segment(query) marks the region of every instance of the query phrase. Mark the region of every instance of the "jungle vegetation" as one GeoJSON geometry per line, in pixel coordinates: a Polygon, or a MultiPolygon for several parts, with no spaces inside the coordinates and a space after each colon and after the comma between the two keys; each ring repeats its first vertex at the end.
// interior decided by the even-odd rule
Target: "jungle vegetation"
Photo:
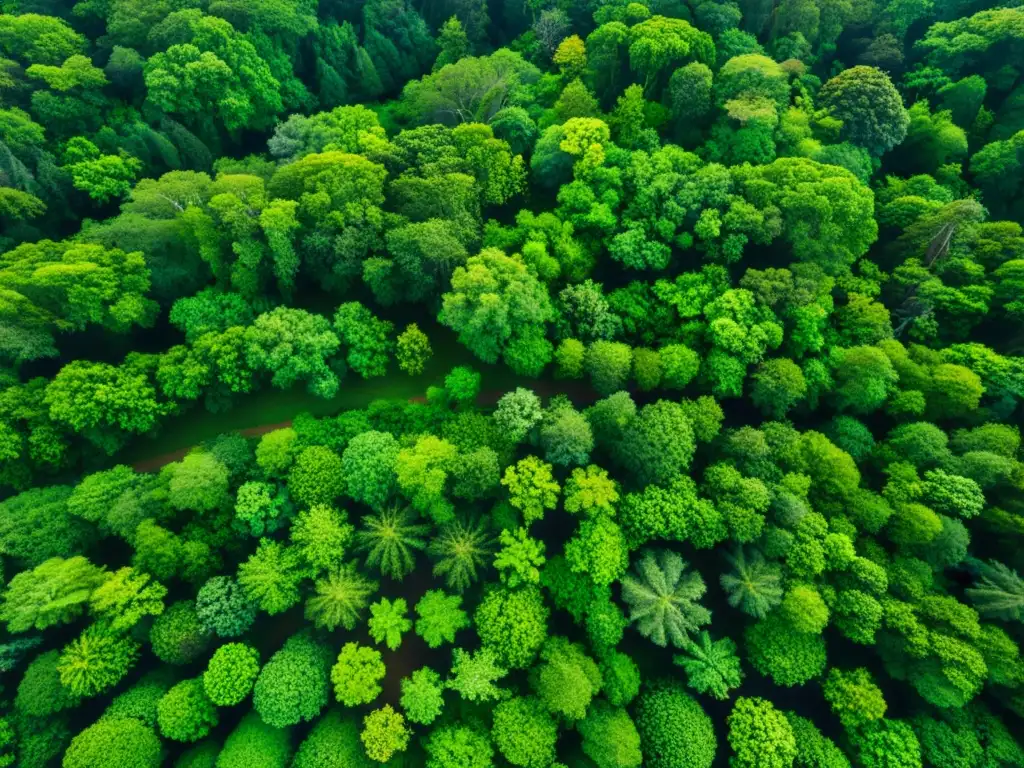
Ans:
{"type": "Polygon", "coordinates": [[[1007,768],[1024,766],[1024,477],[1020,431],[1024,370],[1024,4],[1013,0],[0,0],[0,766],[82,768],[401,768],[1007,768]],[[267,390],[341,401],[351,381],[412,377],[432,379],[417,400],[380,399],[326,416],[297,413],[287,426],[199,441],[150,472],[132,468],[134,447],[180,419],[224,412],[267,390]],[[529,385],[487,391],[481,371],[496,366],[529,385]],[[432,373],[436,354],[457,344],[472,361],[432,373]]]}

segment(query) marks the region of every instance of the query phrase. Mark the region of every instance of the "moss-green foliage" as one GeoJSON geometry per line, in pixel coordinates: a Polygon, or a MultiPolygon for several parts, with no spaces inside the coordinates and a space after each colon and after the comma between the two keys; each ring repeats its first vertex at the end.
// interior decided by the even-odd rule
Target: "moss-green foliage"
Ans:
{"type": "Polygon", "coordinates": [[[795,739],[796,753],[793,764],[799,768],[849,768],[850,761],[839,747],[830,739],[824,736],[812,721],[787,711],[785,715],[789,723],[795,739]]]}
{"type": "Polygon", "coordinates": [[[232,706],[242,701],[250,693],[260,671],[259,654],[255,649],[240,643],[229,643],[218,648],[211,658],[203,675],[203,686],[208,697],[216,706],[232,706]]]}
{"type": "Polygon", "coordinates": [[[630,620],[641,634],[659,646],[673,645],[680,648],[687,641],[688,635],[710,620],[710,612],[697,602],[704,594],[706,587],[699,573],[687,572],[688,564],[677,554],[668,550],[648,551],[643,553],[634,566],[634,570],[623,578],[623,598],[629,607],[630,620]]]}
{"type": "Polygon", "coordinates": [[[3,603],[0,607],[0,619],[7,622],[8,631],[14,633],[35,629],[40,630],[56,625],[70,622],[82,614],[91,591],[104,581],[101,570],[81,556],[64,559],[59,557],[46,560],[33,569],[17,573],[10,581],[5,590],[3,603]]]}
{"type": "Polygon", "coordinates": [[[557,722],[540,700],[534,697],[515,697],[502,702],[495,707],[491,735],[498,750],[511,764],[525,768],[537,768],[550,764],[555,754],[555,745],[558,735],[557,722]]]}
{"type": "Polygon", "coordinates": [[[796,740],[789,722],[783,713],[775,709],[771,702],[758,698],[739,697],[727,719],[728,729],[728,739],[734,753],[730,763],[735,766],[773,766],[781,768],[792,765],[796,755],[796,740]]]}
{"type": "Polygon", "coordinates": [[[228,736],[216,762],[217,768],[285,768],[291,753],[291,740],[289,728],[276,728],[264,723],[256,713],[252,712],[245,716],[228,736]]]}
{"type": "Polygon", "coordinates": [[[469,727],[457,726],[442,726],[436,729],[424,745],[427,756],[425,765],[429,768],[454,768],[454,766],[467,766],[471,768],[483,768],[492,765],[493,749],[486,734],[469,727]]]}
{"type": "Polygon", "coordinates": [[[0,767],[177,765],[181,768],[353,768],[406,765],[537,768],[742,768],[998,768],[1021,765],[1024,469],[1020,430],[1024,309],[1024,11],[1019,2],[791,0],[339,2],[6,2],[0,13],[0,767]]]}
{"type": "Polygon", "coordinates": [[[214,702],[207,696],[203,680],[198,677],[178,683],[168,690],[157,704],[157,721],[161,734],[167,738],[175,741],[194,742],[206,736],[219,720],[214,702]]]}
{"type": "Polygon", "coordinates": [[[856,751],[858,762],[868,768],[874,768],[878,766],[922,766],[920,742],[908,723],[902,721],[882,719],[852,734],[851,740],[856,751]]]}
{"type": "Polygon", "coordinates": [[[220,752],[220,744],[211,738],[209,738],[183,752],[174,763],[175,768],[214,768],[218,756],[220,752]]]}
{"type": "Polygon", "coordinates": [[[103,713],[102,718],[119,719],[134,718],[154,727],[156,723],[158,702],[175,682],[174,675],[167,669],[158,669],[145,675],[137,682],[129,688],[115,697],[103,713]]]}
{"type": "Polygon", "coordinates": [[[537,665],[533,671],[532,687],[545,706],[552,714],[571,720],[580,720],[585,716],[592,699],[601,688],[602,680],[599,667],[585,652],[582,646],[569,642],[566,638],[556,636],[549,639],[540,652],[541,663],[537,665]]]}
{"type": "Polygon", "coordinates": [[[682,667],[686,674],[687,685],[696,692],[706,694],[721,700],[728,699],[730,689],[739,687],[743,677],[735,643],[729,637],[714,642],[705,630],[694,640],[689,641],[683,648],[684,653],[673,658],[674,663],[682,667]]]}
{"type": "Polygon", "coordinates": [[[153,652],[159,658],[167,663],[175,665],[184,665],[196,660],[204,653],[210,643],[210,636],[200,620],[195,605],[192,601],[180,601],[169,606],[165,612],[155,620],[150,630],[149,637],[153,652]]]}
{"type": "Polygon", "coordinates": [[[67,749],[62,763],[65,768],[99,768],[104,765],[113,768],[155,768],[161,764],[163,753],[161,742],[152,728],[133,720],[101,720],[78,733],[67,749]]]}
{"type": "Polygon", "coordinates": [[[59,671],[60,655],[59,651],[50,651],[36,657],[27,667],[17,689],[14,704],[18,711],[26,716],[34,718],[43,717],[73,706],[78,702],[79,698],[62,685],[59,671]]]}
{"type": "Polygon", "coordinates": [[[299,453],[288,475],[289,487],[294,498],[303,504],[310,505],[317,503],[330,504],[340,495],[344,488],[341,458],[334,452],[322,446],[313,446],[299,453]]]}
{"type": "Polygon", "coordinates": [[[585,754],[600,768],[635,768],[642,764],[641,739],[637,729],[626,710],[611,707],[603,702],[597,702],[578,727],[583,740],[582,748],[585,754]]]}
{"type": "Polygon", "coordinates": [[[696,700],[684,692],[679,684],[660,680],[641,693],[635,705],[636,728],[640,735],[640,747],[648,763],[655,768],[709,768],[713,762],[717,747],[717,741],[712,722],[696,700]]]}
{"type": "Polygon", "coordinates": [[[355,717],[344,713],[337,709],[332,709],[320,718],[315,724],[296,751],[293,763],[294,768],[368,768],[372,763],[366,756],[359,737],[360,727],[355,717]]]}
{"type": "Polygon", "coordinates": [[[76,734],[72,732],[69,721],[65,718],[53,718],[43,721],[33,721],[19,716],[15,721],[18,732],[17,753],[20,764],[37,768],[45,768],[61,755],[76,734]]]}
{"type": "Polygon", "coordinates": [[[364,518],[356,537],[358,549],[365,554],[366,564],[377,569],[381,574],[395,580],[401,580],[413,570],[415,563],[415,554],[426,547],[425,533],[429,530],[427,526],[414,522],[409,511],[399,508],[386,510],[379,515],[369,515],[364,518]]]}
{"type": "Polygon", "coordinates": [[[301,595],[298,583],[306,576],[299,548],[286,546],[277,541],[263,538],[256,550],[238,569],[238,582],[247,600],[269,615],[280,614],[297,603],[301,595]]]}
{"type": "Polygon", "coordinates": [[[152,581],[148,574],[140,573],[131,568],[121,568],[109,576],[106,582],[95,590],[90,599],[90,608],[94,615],[100,617],[104,626],[115,632],[122,632],[132,628],[144,617],[160,615],[164,609],[164,599],[167,593],[166,588],[158,582],[152,581]]]}
{"type": "Polygon", "coordinates": [[[481,574],[490,564],[494,541],[486,522],[482,520],[474,521],[464,521],[456,520],[441,527],[428,549],[428,553],[434,561],[433,572],[436,577],[443,578],[446,585],[454,591],[463,591],[479,578],[481,574]]]}
{"type": "Polygon", "coordinates": [[[397,753],[404,752],[409,743],[410,733],[401,714],[397,713],[389,704],[380,709],[374,710],[363,719],[364,726],[360,736],[368,757],[376,762],[386,762],[397,753]]]}
{"type": "Polygon", "coordinates": [[[305,606],[305,615],[316,627],[330,630],[339,626],[349,629],[354,628],[378,586],[377,582],[360,573],[355,563],[349,563],[330,572],[315,582],[315,593],[307,599],[305,606]]]}
{"type": "Polygon", "coordinates": [[[512,668],[524,668],[530,665],[545,638],[549,613],[539,589],[534,586],[525,586],[518,590],[509,590],[503,587],[492,589],[482,600],[474,616],[474,622],[484,646],[494,651],[499,661],[512,668]]]}
{"type": "Polygon", "coordinates": [[[611,651],[603,656],[599,664],[602,682],[602,691],[611,704],[618,706],[628,706],[640,691],[641,677],[637,664],[629,655],[616,651],[611,651]]]}
{"type": "Polygon", "coordinates": [[[7,718],[0,720],[0,765],[8,766],[14,763],[15,757],[13,753],[15,734],[13,727],[7,718]]]}
{"type": "Polygon", "coordinates": [[[386,670],[380,654],[377,650],[350,642],[343,646],[330,673],[336,699],[345,706],[355,706],[372,702],[381,692],[379,681],[384,677],[386,670]]]}
{"type": "Polygon", "coordinates": [[[394,601],[384,598],[370,606],[370,616],[368,623],[370,633],[375,643],[384,645],[392,651],[397,650],[401,643],[403,634],[413,628],[413,623],[406,615],[408,611],[407,602],[401,598],[394,601]]]}
{"type": "Polygon", "coordinates": [[[447,687],[456,691],[461,698],[471,702],[500,700],[507,695],[507,691],[496,684],[508,674],[509,670],[499,664],[495,652],[488,648],[482,648],[472,653],[468,652],[461,648],[456,648],[452,654],[452,665],[449,677],[446,682],[447,687]]]}
{"type": "Polygon", "coordinates": [[[242,589],[235,580],[224,576],[216,576],[211,578],[198,589],[196,600],[196,612],[200,622],[205,630],[223,637],[235,637],[244,633],[252,624],[255,619],[257,611],[256,605],[250,602],[242,589]]]}
{"type": "Polygon", "coordinates": [[[28,490],[4,501],[0,518],[0,541],[5,552],[24,566],[33,567],[53,557],[69,557],[81,551],[89,542],[94,532],[85,520],[94,519],[83,514],[79,507],[72,506],[73,492],[66,486],[54,485],[48,487],[28,490]]]}
{"type": "Polygon", "coordinates": [[[849,729],[855,729],[869,724],[873,721],[881,719],[885,714],[887,705],[881,691],[874,682],[870,673],[864,667],[848,671],[832,667],[823,687],[824,696],[844,726],[849,729]]]}
{"type": "Polygon", "coordinates": [[[411,676],[401,681],[401,696],[400,703],[407,719],[411,722],[428,725],[440,715],[444,705],[443,692],[440,675],[428,667],[424,667],[413,672],[411,676]]]}
{"type": "Polygon", "coordinates": [[[463,599],[457,595],[448,595],[441,590],[430,590],[416,603],[415,610],[418,617],[415,623],[415,630],[432,649],[438,647],[445,643],[453,643],[458,631],[471,626],[466,613],[461,607],[463,599]]]}
{"type": "Polygon", "coordinates": [[[784,686],[802,685],[823,672],[826,664],[826,644],[818,634],[793,632],[786,623],[773,615],[747,628],[746,643],[750,661],[759,672],[770,677],[776,684],[784,686]]]}
{"type": "Polygon", "coordinates": [[[84,697],[94,696],[112,687],[125,677],[138,659],[139,644],[129,638],[119,636],[100,625],[91,625],[81,635],[66,646],[62,652],[57,666],[61,685],[75,696],[84,697]]]}
{"type": "Polygon", "coordinates": [[[326,505],[313,505],[310,509],[300,512],[291,528],[290,539],[299,549],[304,559],[310,566],[318,571],[338,566],[343,562],[346,548],[351,544],[355,528],[347,521],[345,513],[326,505]]]}
{"type": "Polygon", "coordinates": [[[275,728],[281,728],[313,719],[328,703],[331,649],[308,634],[300,634],[291,637],[267,662],[260,671],[253,690],[253,707],[265,723],[275,728]]]}

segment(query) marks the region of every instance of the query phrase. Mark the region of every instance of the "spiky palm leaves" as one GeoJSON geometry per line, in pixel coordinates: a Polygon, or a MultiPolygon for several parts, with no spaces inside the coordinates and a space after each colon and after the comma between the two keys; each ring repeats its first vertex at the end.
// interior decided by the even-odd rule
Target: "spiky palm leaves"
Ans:
{"type": "Polygon", "coordinates": [[[714,642],[707,631],[702,631],[696,641],[688,641],[683,647],[684,654],[673,656],[674,663],[682,667],[686,673],[688,686],[699,693],[706,693],[720,700],[727,700],[730,690],[737,687],[741,684],[743,676],[735,642],[727,637],[714,642]]]}
{"type": "Polygon", "coordinates": [[[621,581],[623,599],[629,607],[629,617],[640,633],[662,648],[670,642],[677,647],[683,647],[689,638],[689,633],[697,631],[701,625],[710,623],[711,612],[697,603],[706,591],[706,585],[698,572],[686,572],[688,565],[680,555],[668,550],[647,550],[621,581]]]}
{"type": "Polygon", "coordinates": [[[481,520],[457,520],[442,526],[439,533],[430,544],[428,554],[435,562],[433,573],[435,577],[443,577],[448,587],[459,592],[463,591],[479,578],[480,571],[486,569],[491,562],[496,540],[486,523],[481,520]]]}
{"type": "Polygon", "coordinates": [[[1017,573],[1001,562],[991,561],[987,563],[977,563],[980,578],[975,587],[966,589],[966,595],[973,602],[979,613],[985,616],[1011,621],[1024,621],[1024,580],[1017,573]]]}
{"type": "Polygon", "coordinates": [[[360,615],[378,589],[378,583],[367,578],[359,572],[357,565],[354,561],[315,581],[315,595],[308,598],[305,608],[306,618],[314,623],[317,627],[332,630],[339,626],[349,630],[353,629],[359,621],[360,615]]]}
{"type": "Polygon", "coordinates": [[[401,580],[415,568],[415,552],[424,550],[427,546],[425,536],[430,532],[431,526],[413,522],[412,514],[406,509],[394,508],[380,513],[363,516],[360,530],[356,535],[357,549],[365,554],[366,564],[379,570],[381,574],[396,580],[401,580]]]}
{"type": "Polygon", "coordinates": [[[742,548],[738,548],[734,556],[725,556],[733,568],[731,572],[722,574],[720,578],[721,587],[727,592],[729,605],[757,618],[762,618],[781,602],[783,595],[781,576],[781,570],[778,565],[766,561],[759,551],[751,550],[748,557],[742,548]]]}

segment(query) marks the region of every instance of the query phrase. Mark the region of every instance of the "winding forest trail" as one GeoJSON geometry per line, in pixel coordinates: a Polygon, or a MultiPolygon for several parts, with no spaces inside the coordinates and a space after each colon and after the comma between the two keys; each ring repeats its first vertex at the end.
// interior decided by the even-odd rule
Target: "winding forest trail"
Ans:
{"type": "MultiPolygon", "coordinates": [[[[194,446],[187,446],[173,451],[132,463],[132,468],[137,472],[153,472],[172,462],[181,460],[194,446]]],[[[277,423],[260,425],[239,430],[236,431],[244,437],[257,437],[269,432],[292,426],[292,419],[277,423]]]]}
{"type": "MultiPolygon", "coordinates": [[[[545,379],[525,379],[503,389],[493,389],[480,393],[477,398],[477,404],[481,406],[494,406],[502,396],[517,386],[525,386],[533,390],[538,396],[545,398],[558,394],[566,394],[576,402],[590,402],[598,396],[585,383],[578,381],[556,381],[545,379]]],[[[170,463],[181,460],[197,443],[193,442],[178,448],[132,462],[131,466],[137,472],[153,472],[170,463]]],[[[274,430],[290,427],[293,423],[292,419],[237,429],[226,429],[225,432],[234,432],[245,437],[258,437],[274,430]]],[[[418,395],[407,398],[409,402],[426,402],[426,396],[418,395]]],[[[325,417],[334,414],[324,413],[325,417]]]]}

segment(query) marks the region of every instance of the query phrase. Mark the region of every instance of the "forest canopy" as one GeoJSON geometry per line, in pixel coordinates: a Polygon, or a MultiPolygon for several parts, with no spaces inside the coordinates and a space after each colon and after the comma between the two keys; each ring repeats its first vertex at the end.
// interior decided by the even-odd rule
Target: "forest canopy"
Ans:
{"type": "Polygon", "coordinates": [[[0,0],[0,765],[24,768],[713,768],[1012,768],[1024,765],[1024,471],[1020,439],[1024,373],[1024,8],[1017,0],[206,0],[0,0]]]}

